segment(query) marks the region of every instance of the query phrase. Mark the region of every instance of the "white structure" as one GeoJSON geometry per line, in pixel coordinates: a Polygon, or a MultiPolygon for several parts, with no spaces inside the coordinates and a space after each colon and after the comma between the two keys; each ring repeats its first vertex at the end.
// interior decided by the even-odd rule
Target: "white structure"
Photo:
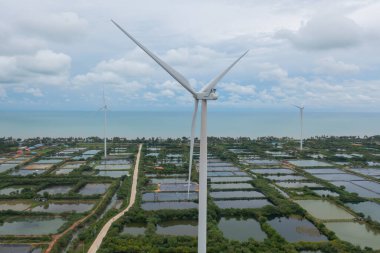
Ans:
{"type": "MultiPolygon", "coordinates": [[[[192,161],[194,142],[194,135],[197,111],[198,109],[198,101],[202,100],[201,123],[200,146],[199,177],[199,209],[198,232],[198,253],[206,253],[207,225],[207,100],[216,100],[217,98],[214,87],[224,76],[248,51],[243,54],[226,69],[198,92],[193,89],[186,78],[167,64],[146,48],[115,22],[111,20],[116,26],[138,46],[144,51],[157,63],[176,80],[189,92],[193,95],[195,104],[192,122],[190,149],[190,161],[192,161]]],[[[189,184],[190,186],[191,171],[191,167],[189,167],[189,184]]]]}
{"type": "Polygon", "coordinates": [[[300,112],[300,151],[304,150],[303,149],[303,112],[304,108],[303,104],[302,106],[293,105],[298,108],[299,108],[300,112]]]}
{"type": "Polygon", "coordinates": [[[98,110],[103,111],[104,111],[104,159],[107,159],[107,136],[106,132],[107,128],[107,115],[108,107],[105,100],[105,96],[104,85],[103,86],[103,106],[98,110]]]}

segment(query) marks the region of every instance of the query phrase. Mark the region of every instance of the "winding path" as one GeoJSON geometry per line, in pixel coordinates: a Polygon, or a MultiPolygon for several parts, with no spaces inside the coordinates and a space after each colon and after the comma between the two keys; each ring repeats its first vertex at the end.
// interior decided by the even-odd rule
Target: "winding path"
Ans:
{"type": "Polygon", "coordinates": [[[142,146],[142,144],[140,144],[137,156],[133,175],[133,179],[132,183],[130,200],[129,204],[126,208],[116,215],[109,220],[103,227],[99,233],[91,246],[88,251],[88,253],[96,253],[101,244],[108,231],[113,223],[114,222],[124,215],[133,205],[135,201],[137,189],[138,174],[140,158],[142,146]]]}

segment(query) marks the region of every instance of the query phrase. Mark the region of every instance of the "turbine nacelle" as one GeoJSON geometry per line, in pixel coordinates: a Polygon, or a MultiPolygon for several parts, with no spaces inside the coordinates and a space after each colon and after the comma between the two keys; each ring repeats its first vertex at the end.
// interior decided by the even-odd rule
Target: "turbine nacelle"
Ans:
{"type": "Polygon", "coordinates": [[[216,89],[211,89],[211,91],[207,92],[199,92],[194,95],[194,98],[198,100],[216,100],[218,99],[218,95],[216,93],[216,89]]]}

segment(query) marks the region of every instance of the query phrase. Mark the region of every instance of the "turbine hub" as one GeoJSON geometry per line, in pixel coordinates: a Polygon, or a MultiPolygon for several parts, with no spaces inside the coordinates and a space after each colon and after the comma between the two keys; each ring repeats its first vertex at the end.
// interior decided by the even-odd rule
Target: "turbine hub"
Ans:
{"type": "Polygon", "coordinates": [[[211,91],[201,92],[196,93],[196,96],[194,96],[196,99],[201,100],[216,100],[218,99],[218,95],[216,93],[216,89],[211,89],[211,91]]]}

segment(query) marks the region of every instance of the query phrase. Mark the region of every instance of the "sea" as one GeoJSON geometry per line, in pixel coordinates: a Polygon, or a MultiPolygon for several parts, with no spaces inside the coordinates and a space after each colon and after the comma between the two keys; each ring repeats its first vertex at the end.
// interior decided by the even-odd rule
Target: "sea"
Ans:
{"type": "MultiPolygon", "coordinates": [[[[20,138],[43,137],[77,137],[104,136],[104,113],[93,111],[0,111],[0,137],[15,137],[20,138]]],[[[300,138],[300,116],[298,112],[262,112],[240,111],[209,111],[208,116],[208,136],[225,137],[249,137],[254,138],[267,136],[300,138]]],[[[188,137],[190,132],[192,112],[176,111],[108,111],[107,124],[107,137],[143,138],[158,137],[167,138],[188,137]]],[[[309,137],[326,135],[331,136],[370,136],[380,134],[380,113],[336,112],[304,112],[304,118],[303,137],[309,137]]],[[[197,137],[199,134],[200,117],[198,118],[197,137]]]]}

